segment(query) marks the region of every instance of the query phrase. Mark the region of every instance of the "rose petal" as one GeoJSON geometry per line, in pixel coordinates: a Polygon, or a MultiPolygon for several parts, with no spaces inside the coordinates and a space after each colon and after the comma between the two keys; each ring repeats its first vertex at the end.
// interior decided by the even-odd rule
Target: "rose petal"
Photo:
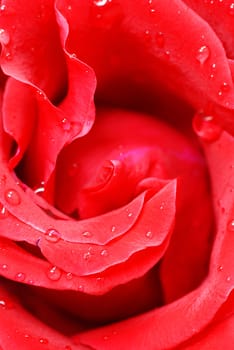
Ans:
{"type": "Polygon", "coordinates": [[[1,26],[4,31],[5,39],[2,43],[3,45],[1,56],[1,66],[5,74],[9,75],[22,82],[29,83],[45,91],[50,98],[55,99],[59,97],[66,85],[66,65],[65,60],[60,42],[59,30],[57,25],[52,1],[37,0],[30,3],[21,0],[16,3],[11,0],[6,0],[2,3],[1,20],[1,26]]]}
{"type": "Polygon", "coordinates": [[[83,277],[78,277],[70,272],[63,271],[57,267],[42,259],[34,256],[7,239],[1,238],[0,243],[1,254],[0,257],[0,274],[9,279],[35,286],[44,287],[51,289],[61,290],[71,290],[94,295],[102,295],[117,286],[127,283],[133,279],[141,277],[149,271],[155,264],[155,253],[158,257],[159,251],[163,252],[166,248],[168,244],[168,240],[162,243],[161,247],[144,249],[140,254],[135,254],[128,259],[124,264],[119,264],[108,269],[102,273],[83,277]]]}
{"type": "MultiPolygon", "coordinates": [[[[12,175],[4,163],[2,163],[0,170],[0,195],[2,205],[12,214],[18,218],[24,223],[32,227],[40,233],[45,234],[50,229],[55,229],[65,240],[73,242],[87,242],[103,244],[121,235],[130,229],[137,219],[141,212],[144,201],[144,193],[140,195],[134,200],[126,206],[115,211],[95,218],[81,221],[67,220],[60,220],[50,217],[31,201],[31,198],[26,195],[21,187],[13,180],[12,175]],[[17,205],[12,205],[7,200],[6,196],[9,190],[14,193],[14,194],[19,201],[17,205]],[[120,213],[127,211],[133,214],[125,220],[127,221],[117,222],[117,218],[123,215],[120,213]],[[92,231],[94,228],[98,234],[94,236],[92,231]]],[[[36,234],[35,237],[39,237],[36,234]]]]}
{"type": "MultiPolygon", "coordinates": [[[[175,210],[175,206],[176,182],[171,182],[149,200],[144,206],[140,217],[131,230],[120,239],[113,242],[105,246],[90,245],[84,244],[72,244],[61,240],[55,244],[52,244],[42,237],[38,244],[43,254],[51,263],[75,274],[82,276],[102,272],[110,267],[125,261],[133,254],[141,251],[149,247],[153,247],[160,246],[167,237],[171,235],[174,220],[175,210]]],[[[161,257],[163,252],[159,248],[158,255],[155,254],[155,264],[161,257]]],[[[125,216],[128,217],[133,213],[126,211],[125,216]]],[[[123,220],[121,215],[118,220],[123,220]]]]}
{"type": "Polygon", "coordinates": [[[2,108],[3,118],[3,126],[5,131],[17,142],[18,146],[17,152],[13,156],[10,161],[9,165],[12,169],[18,164],[29,144],[32,137],[36,115],[35,107],[35,103],[32,92],[32,88],[29,86],[13,79],[12,77],[7,81],[4,92],[4,96],[2,108]],[[23,98],[24,103],[21,102],[23,98]]]}
{"type": "Polygon", "coordinates": [[[234,235],[227,229],[231,219],[234,215],[233,200],[233,190],[234,186],[233,169],[233,154],[232,150],[233,138],[228,134],[223,132],[220,139],[210,144],[205,144],[206,153],[211,171],[214,197],[222,195],[223,205],[227,210],[225,215],[218,205],[216,208],[217,212],[218,228],[213,251],[210,267],[210,273],[208,277],[199,288],[170,304],[160,309],[156,309],[143,315],[118,323],[82,334],[79,334],[79,340],[94,347],[102,344],[103,349],[112,348],[117,344],[121,348],[126,348],[126,344],[125,339],[128,339],[127,345],[128,349],[137,345],[139,349],[144,349],[147,343],[147,349],[158,350],[175,346],[201,332],[202,328],[211,322],[217,312],[227,300],[234,287],[234,276],[233,253],[234,235]],[[103,337],[107,337],[109,342],[103,343],[103,337]],[[220,171],[215,171],[218,163],[220,167],[220,171]],[[227,168],[230,175],[227,178],[227,168]]]}
{"type": "Polygon", "coordinates": [[[229,58],[234,58],[234,50],[233,52],[234,38],[233,16],[234,14],[233,3],[231,3],[220,1],[214,2],[199,0],[184,0],[185,3],[190,7],[206,21],[213,29],[221,40],[225,49],[226,53],[229,58]],[[217,22],[217,17],[219,19],[217,22]]]}
{"type": "MultiPolygon", "coordinates": [[[[97,97],[101,99],[105,95],[105,101],[120,105],[133,100],[136,106],[136,98],[144,98],[144,91],[149,91],[149,97],[143,102],[143,108],[146,104],[155,105],[155,99],[160,96],[160,91],[165,87],[189,102],[197,109],[205,109],[210,102],[223,107],[233,109],[234,103],[233,84],[225,51],[221,42],[209,24],[193,11],[182,1],[161,0],[156,3],[141,1],[134,3],[123,1],[107,2],[102,6],[98,6],[94,1],[69,1],[69,7],[65,0],[57,1],[59,9],[67,19],[70,30],[67,45],[68,50],[77,54],[79,58],[83,60],[93,67],[97,75],[98,84],[97,97]],[[215,79],[210,78],[216,64],[215,79]],[[141,91],[132,98],[132,87],[135,91],[141,91]]],[[[219,122],[233,132],[233,119],[229,110],[224,119],[219,117],[219,122]]]]}
{"type": "Polygon", "coordinates": [[[1,314],[5,321],[2,324],[0,330],[0,342],[4,349],[14,350],[16,345],[20,348],[27,350],[32,349],[38,350],[45,346],[47,350],[63,349],[70,348],[79,350],[86,349],[86,346],[76,345],[67,337],[63,336],[62,334],[47,326],[43,323],[33,316],[20,305],[20,301],[16,298],[13,286],[5,282],[1,281],[0,292],[0,304],[1,314]]]}

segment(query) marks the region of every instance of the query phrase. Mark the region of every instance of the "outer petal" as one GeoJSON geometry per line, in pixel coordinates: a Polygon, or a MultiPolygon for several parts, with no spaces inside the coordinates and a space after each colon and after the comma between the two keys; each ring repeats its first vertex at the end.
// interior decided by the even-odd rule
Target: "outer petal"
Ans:
{"type": "Polygon", "coordinates": [[[60,38],[55,16],[52,0],[46,1],[42,0],[38,0],[28,3],[22,0],[16,2],[11,0],[3,0],[1,6],[0,19],[1,27],[4,31],[2,43],[3,47],[1,55],[1,66],[5,74],[12,76],[16,79],[26,83],[30,83],[45,91],[49,97],[56,100],[63,94],[66,86],[66,64],[62,48],[60,44],[60,38]]]}
{"type": "Polygon", "coordinates": [[[0,293],[0,303],[1,315],[4,320],[1,325],[0,330],[0,340],[2,348],[3,349],[15,350],[16,347],[27,350],[32,349],[38,350],[44,347],[49,350],[53,350],[57,349],[61,350],[68,349],[80,350],[88,348],[85,346],[79,345],[75,345],[69,338],[64,336],[60,333],[42,323],[22,307],[18,298],[15,297],[14,286],[1,280],[0,293]]]}
{"type": "Polygon", "coordinates": [[[221,124],[233,131],[233,119],[231,114],[234,104],[233,83],[228,62],[225,51],[219,39],[207,22],[181,1],[162,0],[155,2],[141,0],[133,3],[119,0],[103,2],[103,7],[92,1],[57,1],[58,7],[67,19],[70,27],[67,48],[74,52],[83,60],[93,67],[97,75],[98,82],[97,97],[102,102],[108,102],[117,104],[138,106],[137,97],[141,97],[140,105],[143,109],[145,105],[155,111],[157,107],[155,101],[160,100],[163,87],[173,92],[192,104],[197,109],[205,109],[210,102],[224,109],[230,108],[225,117],[218,117],[221,124]],[[147,99],[143,97],[145,90],[149,91],[147,99]],[[211,77],[215,73],[215,80],[211,77]]]}
{"type": "Polygon", "coordinates": [[[11,1],[5,0],[1,7],[0,18],[2,51],[1,56],[1,65],[5,73],[16,79],[18,83],[11,79],[11,86],[4,98],[5,109],[4,114],[4,125],[18,144],[17,156],[13,160],[12,166],[16,165],[25,153],[23,163],[26,170],[21,174],[22,178],[32,186],[39,186],[42,181],[47,182],[53,171],[58,153],[66,143],[70,142],[76,137],[88,132],[92,124],[94,117],[93,97],[95,86],[95,77],[93,71],[88,66],[66,52],[64,48],[68,29],[61,17],[58,24],[53,1],[38,0],[28,5],[24,1],[20,1],[16,4],[11,1]],[[8,127],[13,117],[11,112],[12,100],[15,95],[15,104],[19,111],[23,111],[26,105],[36,105],[27,125],[22,121],[22,113],[15,116],[17,128],[8,127]],[[15,93],[20,84],[21,91],[25,90],[27,95],[15,93]],[[63,99],[62,106],[56,107],[60,100],[63,99]],[[32,85],[31,89],[23,84],[32,85]],[[25,173],[31,174],[28,178],[25,173]],[[36,125],[37,129],[31,128],[36,125]]]}

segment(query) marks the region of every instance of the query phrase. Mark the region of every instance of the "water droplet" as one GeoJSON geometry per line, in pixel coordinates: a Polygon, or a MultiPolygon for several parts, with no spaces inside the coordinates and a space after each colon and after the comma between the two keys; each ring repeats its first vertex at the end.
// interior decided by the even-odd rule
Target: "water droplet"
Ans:
{"type": "Polygon", "coordinates": [[[0,306],[5,309],[6,307],[6,301],[4,300],[0,300],[0,306]]]}
{"type": "Polygon", "coordinates": [[[66,279],[68,280],[72,280],[73,278],[73,274],[71,272],[67,272],[66,275],[66,279]]]}
{"type": "Polygon", "coordinates": [[[1,5],[0,7],[0,11],[3,12],[6,10],[6,5],[1,5]]]}
{"type": "Polygon", "coordinates": [[[231,276],[228,276],[226,279],[227,282],[230,282],[231,280],[231,276]]]}
{"type": "Polygon", "coordinates": [[[222,82],[224,83],[220,86],[220,90],[218,92],[218,96],[221,97],[222,97],[224,93],[228,92],[228,91],[230,88],[229,84],[225,82],[222,82]]]}
{"type": "Polygon", "coordinates": [[[15,275],[15,279],[20,282],[23,282],[25,279],[25,274],[21,272],[20,272],[15,275]]]}
{"type": "Polygon", "coordinates": [[[83,285],[79,285],[77,288],[78,291],[83,292],[84,290],[84,286],[83,285]]]}
{"type": "Polygon", "coordinates": [[[229,6],[229,13],[230,15],[234,15],[234,3],[231,3],[229,6]]]}
{"type": "Polygon", "coordinates": [[[95,5],[99,7],[105,6],[107,4],[108,0],[95,0],[93,1],[94,5],[95,5]]]}
{"type": "Polygon", "coordinates": [[[7,270],[8,269],[8,265],[7,264],[3,264],[0,266],[2,270],[7,270]]]}
{"type": "Polygon", "coordinates": [[[217,269],[219,272],[223,271],[223,266],[221,265],[220,264],[217,268],[217,269]]]}
{"type": "Polygon", "coordinates": [[[228,83],[227,82],[223,82],[220,89],[222,89],[220,90],[224,92],[229,91],[230,87],[228,83]]]}
{"type": "Polygon", "coordinates": [[[82,233],[83,236],[87,238],[91,237],[92,235],[93,234],[89,231],[86,231],[82,233]]]}
{"type": "Polygon", "coordinates": [[[13,189],[8,189],[5,193],[5,198],[7,202],[11,205],[19,205],[21,201],[20,197],[17,191],[13,189]]]}
{"type": "Polygon", "coordinates": [[[27,281],[27,285],[28,284],[34,285],[36,283],[34,281],[30,279],[30,280],[27,281]]]}
{"type": "Polygon", "coordinates": [[[0,203],[0,220],[3,219],[7,218],[9,214],[8,210],[0,203]]]}
{"type": "Polygon", "coordinates": [[[200,64],[204,64],[206,62],[210,55],[210,48],[209,50],[208,46],[204,45],[200,47],[197,52],[196,58],[199,62],[200,64]]]}
{"type": "Polygon", "coordinates": [[[194,130],[199,137],[206,141],[207,141],[211,142],[216,140],[220,137],[222,130],[220,126],[216,123],[214,117],[211,115],[207,115],[202,112],[198,112],[194,117],[193,122],[193,126],[194,130]]]}
{"type": "Polygon", "coordinates": [[[152,239],[153,237],[153,235],[152,231],[147,231],[145,235],[148,239],[152,239]]]}
{"type": "Polygon", "coordinates": [[[27,340],[28,340],[32,337],[28,334],[24,334],[24,338],[27,340]]]}
{"type": "Polygon", "coordinates": [[[116,231],[116,226],[112,226],[111,229],[111,231],[112,233],[116,231]]]}
{"type": "Polygon", "coordinates": [[[157,46],[161,48],[164,47],[165,41],[164,34],[162,32],[158,32],[157,34],[156,32],[155,38],[157,46]]]}
{"type": "Polygon", "coordinates": [[[40,101],[46,100],[46,96],[44,92],[40,90],[38,90],[36,91],[38,100],[42,100],[40,101]]]}
{"type": "Polygon", "coordinates": [[[162,202],[159,208],[161,209],[159,210],[163,210],[165,206],[165,202],[162,202]]]}
{"type": "Polygon", "coordinates": [[[5,59],[9,61],[12,60],[12,55],[10,51],[7,51],[5,54],[5,59]]]}
{"type": "Polygon", "coordinates": [[[106,257],[108,256],[108,251],[105,249],[103,249],[100,253],[101,256],[106,257]]]}
{"type": "Polygon", "coordinates": [[[234,232],[234,219],[229,221],[227,226],[229,231],[234,232]]]}
{"type": "Polygon", "coordinates": [[[149,30],[145,30],[144,33],[146,42],[147,41],[149,41],[151,37],[150,36],[150,31],[149,30]]]}
{"type": "Polygon", "coordinates": [[[13,304],[12,301],[11,301],[4,299],[0,299],[0,307],[5,310],[6,309],[11,309],[13,308],[13,304]]]}
{"type": "Polygon", "coordinates": [[[130,210],[129,209],[125,210],[127,211],[127,215],[130,219],[132,217],[133,213],[128,211],[130,210]]]}
{"type": "Polygon", "coordinates": [[[10,39],[9,33],[5,30],[1,28],[0,31],[0,42],[5,45],[7,45],[9,43],[10,39]]]}
{"type": "Polygon", "coordinates": [[[37,194],[43,193],[45,190],[45,183],[46,182],[42,181],[39,186],[34,189],[34,193],[37,194]]]}
{"type": "Polygon", "coordinates": [[[89,252],[87,252],[83,254],[83,258],[86,260],[89,260],[91,257],[91,253],[89,252]]]}
{"type": "Polygon", "coordinates": [[[53,243],[57,243],[61,238],[61,234],[56,230],[52,228],[48,229],[45,233],[45,239],[50,242],[53,243]]]}
{"type": "Polygon", "coordinates": [[[77,59],[77,55],[74,53],[73,53],[69,55],[71,59],[77,59]]]}
{"type": "Polygon", "coordinates": [[[171,56],[171,52],[168,50],[164,52],[164,54],[165,58],[169,60],[171,56]]]}
{"type": "Polygon", "coordinates": [[[62,274],[60,269],[56,266],[54,266],[48,270],[47,275],[50,280],[55,281],[59,280],[60,279],[62,274]]]}
{"type": "Polygon", "coordinates": [[[69,131],[71,128],[71,124],[69,120],[65,117],[61,120],[61,124],[64,131],[69,131]]]}
{"type": "Polygon", "coordinates": [[[109,339],[109,337],[107,335],[102,338],[105,340],[105,341],[109,339]]]}
{"type": "Polygon", "coordinates": [[[67,6],[68,11],[71,11],[72,10],[72,6],[70,5],[67,6]]]}
{"type": "Polygon", "coordinates": [[[48,344],[49,343],[48,339],[44,338],[40,338],[39,341],[41,344],[48,344]]]}

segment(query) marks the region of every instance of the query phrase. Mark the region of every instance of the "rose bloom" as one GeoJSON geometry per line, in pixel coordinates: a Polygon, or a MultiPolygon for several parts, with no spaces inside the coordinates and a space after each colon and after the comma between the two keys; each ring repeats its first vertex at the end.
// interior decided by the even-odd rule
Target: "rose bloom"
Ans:
{"type": "Polygon", "coordinates": [[[31,349],[159,350],[170,349],[233,349],[234,339],[234,123],[234,2],[227,0],[18,0],[1,0],[0,11],[1,71],[0,182],[0,350],[31,349]]]}

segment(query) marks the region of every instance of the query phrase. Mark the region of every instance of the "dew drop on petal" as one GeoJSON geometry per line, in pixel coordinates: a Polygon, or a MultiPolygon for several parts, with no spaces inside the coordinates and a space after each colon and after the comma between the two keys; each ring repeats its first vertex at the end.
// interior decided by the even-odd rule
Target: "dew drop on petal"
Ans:
{"type": "Polygon", "coordinates": [[[71,272],[67,272],[66,275],[66,279],[68,280],[72,280],[73,278],[73,274],[71,272]]]}
{"type": "Polygon", "coordinates": [[[162,210],[163,210],[165,206],[165,202],[162,202],[160,205],[159,209],[162,210]]]}
{"type": "Polygon", "coordinates": [[[196,134],[202,139],[209,142],[215,141],[220,137],[222,130],[220,126],[215,121],[213,116],[211,115],[206,115],[201,112],[199,112],[195,114],[193,121],[193,127],[196,134]]]}
{"type": "Polygon", "coordinates": [[[99,7],[105,6],[107,4],[108,0],[95,0],[93,1],[94,5],[95,5],[99,7]]]}
{"type": "Polygon", "coordinates": [[[77,289],[78,291],[83,292],[84,290],[84,286],[82,285],[78,285],[77,289]]]}
{"type": "Polygon", "coordinates": [[[222,92],[226,92],[229,91],[230,87],[228,83],[227,82],[223,82],[220,88],[222,92]]]}
{"type": "Polygon", "coordinates": [[[231,276],[228,276],[226,279],[227,282],[230,282],[231,280],[231,276]]]}
{"type": "Polygon", "coordinates": [[[197,52],[196,57],[197,61],[201,64],[204,64],[208,59],[210,55],[210,48],[209,50],[208,46],[204,45],[200,47],[197,52]]]}
{"type": "Polygon", "coordinates": [[[221,265],[220,264],[217,268],[217,269],[219,272],[223,271],[223,266],[221,265]]]}
{"type": "Polygon", "coordinates": [[[152,239],[153,238],[153,234],[152,231],[147,231],[145,234],[145,235],[148,239],[152,239]]]}
{"type": "Polygon", "coordinates": [[[47,275],[50,280],[54,281],[58,281],[61,277],[62,274],[60,269],[56,266],[54,266],[48,270],[47,275]]]}
{"type": "Polygon", "coordinates": [[[2,264],[1,266],[0,264],[0,268],[5,271],[8,270],[8,265],[6,264],[2,264]]]}
{"type": "Polygon", "coordinates": [[[0,205],[0,220],[7,218],[9,214],[7,209],[1,204],[0,205]]]}
{"type": "Polygon", "coordinates": [[[165,41],[164,34],[161,32],[157,32],[159,33],[156,33],[155,37],[156,43],[158,47],[162,48],[164,47],[165,41]]]}
{"type": "Polygon", "coordinates": [[[24,281],[26,276],[25,275],[24,273],[20,272],[15,275],[15,279],[20,282],[23,282],[24,281]]]}
{"type": "Polygon", "coordinates": [[[39,186],[34,189],[34,193],[37,194],[39,194],[45,192],[45,183],[46,182],[42,181],[39,186]]]}
{"type": "Polygon", "coordinates": [[[46,100],[46,96],[44,92],[40,90],[38,90],[36,91],[38,100],[42,100],[40,101],[46,100]]]}
{"type": "Polygon", "coordinates": [[[231,3],[229,6],[229,13],[230,15],[234,15],[234,3],[231,3]]]}
{"type": "Polygon", "coordinates": [[[12,55],[10,51],[7,51],[5,54],[5,59],[8,61],[12,60],[12,55]]]}
{"type": "Polygon", "coordinates": [[[13,189],[8,189],[5,193],[5,198],[8,203],[8,204],[13,205],[19,205],[21,201],[20,197],[17,191],[13,189]]]}
{"type": "Polygon", "coordinates": [[[32,337],[30,335],[26,333],[25,335],[24,333],[24,339],[27,340],[28,340],[32,337]]]}
{"type": "Polygon", "coordinates": [[[116,231],[116,226],[112,226],[111,229],[111,231],[112,233],[116,231]]]}
{"type": "Polygon", "coordinates": [[[231,219],[228,223],[227,227],[229,231],[234,232],[234,218],[232,221],[231,219]]]}
{"type": "Polygon", "coordinates": [[[2,12],[6,11],[6,5],[1,5],[0,8],[1,13],[2,12]]]}
{"type": "Polygon", "coordinates": [[[92,233],[89,231],[85,231],[81,234],[85,237],[88,238],[92,236],[92,233]]]}
{"type": "Polygon", "coordinates": [[[45,239],[50,242],[53,243],[57,243],[61,238],[61,234],[56,230],[52,228],[48,229],[45,233],[45,239]]]}
{"type": "Polygon", "coordinates": [[[84,261],[85,260],[89,260],[91,257],[91,253],[89,252],[87,252],[83,254],[84,261]]]}
{"type": "Polygon", "coordinates": [[[220,90],[218,92],[218,97],[222,97],[224,94],[225,93],[229,91],[230,87],[228,83],[224,82],[223,83],[220,87],[220,90]]]}
{"type": "Polygon", "coordinates": [[[63,130],[65,131],[69,131],[71,128],[71,124],[69,120],[65,117],[61,120],[61,125],[63,130]]]}
{"type": "Polygon", "coordinates": [[[0,307],[5,310],[8,309],[12,309],[14,305],[13,305],[12,301],[11,301],[4,299],[0,299],[0,307]]]}
{"type": "Polygon", "coordinates": [[[10,40],[10,36],[8,32],[5,30],[1,28],[0,31],[0,42],[5,45],[7,45],[8,44],[10,40]]]}
{"type": "Polygon", "coordinates": [[[108,251],[105,249],[103,249],[100,253],[101,256],[106,257],[108,256],[108,251]]]}
{"type": "Polygon", "coordinates": [[[144,31],[145,41],[149,41],[151,39],[150,32],[148,29],[144,31]]]}
{"type": "Polygon", "coordinates": [[[49,342],[47,338],[40,338],[39,340],[40,344],[44,344],[45,345],[49,343],[49,342]]]}

